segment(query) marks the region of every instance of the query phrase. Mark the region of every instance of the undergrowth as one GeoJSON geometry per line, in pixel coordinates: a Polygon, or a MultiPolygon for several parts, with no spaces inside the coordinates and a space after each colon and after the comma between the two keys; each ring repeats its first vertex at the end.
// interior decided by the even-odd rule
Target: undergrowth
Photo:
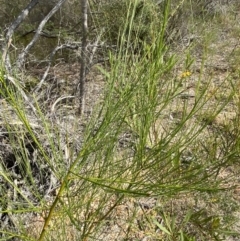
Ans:
{"type": "MultiPolygon", "coordinates": [[[[171,1],[167,0],[160,5],[160,20],[158,24],[158,32],[152,24],[151,41],[142,37],[143,29],[135,22],[136,12],[139,8],[139,1],[130,1],[127,5],[126,22],[117,35],[118,51],[109,51],[108,66],[97,67],[104,77],[104,91],[103,96],[90,115],[75,116],[74,123],[64,128],[57,116],[48,115],[34,96],[27,100],[19,88],[25,89],[18,80],[9,81],[2,67],[0,76],[1,86],[0,92],[3,109],[1,117],[2,132],[1,139],[6,149],[1,148],[1,153],[7,151],[8,155],[1,155],[1,183],[0,196],[2,219],[6,225],[1,228],[1,240],[61,240],[179,240],[184,241],[203,240],[224,240],[228,236],[238,235],[233,223],[234,212],[238,211],[238,204],[232,196],[236,176],[239,171],[235,168],[239,155],[239,91],[231,75],[227,76],[221,84],[213,87],[211,77],[206,78],[204,70],[205,59],[203,56],[200,71],[192,77],[191,68],[195,61],[188,50],[183,57],[173,53],[169,46],[167,36],[169,23],[180,4],[171,5],[171,1]],[[216,120],[230,105],[234,105],[235,114],[231,120],[220,125],[216,125],[216,120]],[[224,86],[229,86],[224,96],[220,95],[224,86]]],[[[143,4],[142,18],[139,10],[138,21],[146,21],[143,4]]],[[[147,5],[147,13],[152,8],[147,5]]]]}

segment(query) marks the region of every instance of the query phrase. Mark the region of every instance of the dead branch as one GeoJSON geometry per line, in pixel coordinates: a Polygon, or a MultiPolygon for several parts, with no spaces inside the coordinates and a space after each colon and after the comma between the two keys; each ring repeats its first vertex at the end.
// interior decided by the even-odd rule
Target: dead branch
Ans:
{"type": "MultiPolygon", "coordinates": [[[[35,93],[37,93],[41,88],[48,75],[53,59],[55,55],[59,50],[66,49],[66,48],[69,49],[76,50],[80,48],[81,48],[81,44],[78,42],[73,42],[75,43],[63,44],[61,45],[56,47],[51,53],[49,57],[47,69],[45,71],[41,80],[33,91],[35,93]]],[[[103,46],[103,44],[99,44],[100,39],[101,37],[101,33],[97,38],[95,42],[91,45],[92,44],[87,45],[87,48],[91,48],[92,49],[91,54],[89,58],[89,61],[86,60],[86,75],[88,74],[89,70],[94,64],[93,59],[97,49],[103,46]]]]}
{"type": "Polygon", "coordinates": [[[100,43],[99,42],[101,38],[102,34],[102,31],[98,36],[96,40],[93,45],[91,57],[90,55],[88,63],[89,69],[93,64],[93,59],[98,47],[102,46],[98,44],[100,43]]]}
{"type": "Polygon", "coordinates": [[[33,46],[38,39],[41,34],[42,30],[48,21],[57,11],[66,0],[59,0],[57,4],[54,7],[41,22],[38,27],[34,36],[30,43],[29,43],[19,56],[16,65],[17,63],[17,67],[20,68],[22,67],[25,61],[25,58],[29,51],[33,46]]]}
{"type": "Polygon", "coordinates": [[[87,57],[86,59],[87,49],[87,45],[88,27],[88,8],[87,10],[88,5],[88,1],[86,0],[81,0],[82,16],[82,34],[83,32],[82,40],[81,59],[81,67],[80,71],[79,88],[79,114],[83,114],[84,110],[84,98],[85,90],[86,72],[86,65],[87,57]]]}
{"type": "Polygon", "coordinates": [[[18,83],[18,80],[11,76],[7,75],[5,75],[4,78],[8,81],[12,83],[17,89],[23,98],[31,108],[33,111],[35,115],[37,113],[36,110],[36,109],[33,105],[24,91],[18,83]]]}
{"type": "Polygon", "coordinates": [[[10,59],[8,53],[8,51],[12,41],[12,37],[14,33],[14,32],[19,26],[22,22],[28,15],[32,9],[37,5],[40,0],[32,0],[21,13],[13,22],[10,27],[9,27],[5,37],[5,43],[3,46],[3,51],[2,60],[4,65],[6,69],[10,74],[11,70],[11,64],[10,59]]]}
{"type": "Polygon", "coordinates": [[[65,99],[74,98],[76,97],[74,96],[62,96],[60,97],[55,101],[51,107],[51,113],[54,113],[55,112],[55,108],[57,104],[61,101],[65,99]]]}
{"type": "Polygon", "coordinates": [[[80,45],[74,44],[65,44],[58,46],[51,52],[48,63],[48,66],[41,80],[36,87],[34,91],[34,92],[38,92],[40,89],[45,80],[48,75],[48,73],[50,69],[53,59],[56,53],[60,50],[68,48],[71,49],[77,49],[81,46],[80,45]]]}

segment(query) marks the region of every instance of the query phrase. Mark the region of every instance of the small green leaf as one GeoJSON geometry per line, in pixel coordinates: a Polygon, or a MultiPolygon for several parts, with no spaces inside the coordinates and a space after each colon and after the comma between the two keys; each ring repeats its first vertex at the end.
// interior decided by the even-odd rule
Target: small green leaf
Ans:
{"type": "Polygon", "coordinates": [[[165,233],[169,235],[171,235],[171,233],[163,226],[156,220],[153,220],[154,224],[156,224],[160,230],[161,230],[165,233]]]}

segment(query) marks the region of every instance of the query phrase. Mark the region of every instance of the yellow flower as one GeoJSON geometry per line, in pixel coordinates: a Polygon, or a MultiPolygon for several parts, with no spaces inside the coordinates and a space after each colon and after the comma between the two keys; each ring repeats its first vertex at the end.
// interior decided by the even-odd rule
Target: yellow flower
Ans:
{"type": "Polygon", "coordinates": [[[185,78],[191,76],[191,72],[190,71],[186,71],[182,73],[180,77],[183,78],[185,78]]]}

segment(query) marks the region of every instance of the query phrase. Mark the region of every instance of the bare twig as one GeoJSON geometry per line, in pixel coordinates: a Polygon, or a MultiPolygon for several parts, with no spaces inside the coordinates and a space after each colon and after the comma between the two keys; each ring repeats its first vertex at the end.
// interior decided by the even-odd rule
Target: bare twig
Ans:
{"type": "Polygon", "coordinates": [[[91,57],[90,55],[88,64],[89,68],[93,65],[93,59],[96,52],[97,48],[101,46],[101,45],[98,44],[101,38],[102,34],[102,31],[98,36],[96,40],[93,45],[91,57]]]}
{"type": "Polygon", "coordinates": [[[60,46],[58,46],[52,51],[50,55],[49,59],[48,63],[49,62],[48,66],[41,80],[36,87],[34,91],[34,92],[38,92],[39,91],[47,76],[51,66],[53,58],[58,51],[66,48],[73,49],[77,49],[82,46],[75,44],[64,44],[60,46]]]}
{"type": "Polygon", "coordinates": [[[22,22],[28,15],[29,13],[35,6],[40,0],[32,0],[21,13],[15,20],[8,29],[8,30],[5,37],[5,43],[3,46],[3,51],[2,60],[4,65],[6,69],[10,74],[11,70],[11,64],[10,59],[8,54],[8,50],[11,44],[12,40],[12,36],[14,33],[14,32],[19,26],[22,22]]]}
{"type": "Polygon", "coordinates": [[[38,27],[34,36],[30,43],[29,43],[19,56],[17,62],[17,67],[20,68],[23,66],[25,59],[25,58],[29,51],[33,46],[39,37],[42,31],[42,30],[48,21],[57,11],[66,0],[59,0],[57,4],[54,7],[41,22],[38,27]]]}
{"type": "Polygon", "coordinates": [[[36,113],[36,109],[31,102],[24,91],[23,90],[19,85],[17,82],[17,81],[14,77],[7,75],[5,75],[4,78],[12,83],[17,89],[24,99],[29,105],[33,111],[34,113],[35,115],[36,113]]]}
{"type": "Polygon", "coordinates": [[[79,114],[82,114],[84,111],[84,95],[85,89],[86,71],[86,64],[87,58],[86,60],[87,45],[88,27],[88,11],[87,13],[88,1],[86,0],[81,0],[82,16],[82,30],[83,34],[82,38],[82,42],[81,61],[80,77],[79,82],[79,95],[80,93],[79,99],[80,103],[79,104],[79,114]]]}
{"type": "Polygon", "coordinates": [[[54,113],[55,112],[55,108],[57,104],[61,101],[65,99],[73,98],[76,96],[63,96],[59,98],[58,98],[54,103],[51,108],[51,113],[54,113]]]}
{"type": "MultiPolygon", "coordinates": [[[[76,50],[80,48],[81,48],[81,44],[79,42],[76,42],[68,44],[63,44],[59,46],[56,47],[51,53],[49,57],[47,69],[45,71],[41,80],[37,85],[33,92],[35,93],[39,91],[41,88],[48,75],[53,59],[53,58],[58,51],[64,49],[71,49],[76,50]]],[[[93,64],[94,66],[93,59],[95,54],[97,50],[97,48],[102,47],[103,45],[99,43],[101,37],[101,33],[100,35],[98,35],[97,39],[94,43],[87,46],[88,48],[92,48],[91,55],[90,55],[88,63],[86,64],[86,68],[88,68],[90,68],[93,64]]],[[[86,74],[88,73],[87,69],[86,70],[86,74]]]]}

